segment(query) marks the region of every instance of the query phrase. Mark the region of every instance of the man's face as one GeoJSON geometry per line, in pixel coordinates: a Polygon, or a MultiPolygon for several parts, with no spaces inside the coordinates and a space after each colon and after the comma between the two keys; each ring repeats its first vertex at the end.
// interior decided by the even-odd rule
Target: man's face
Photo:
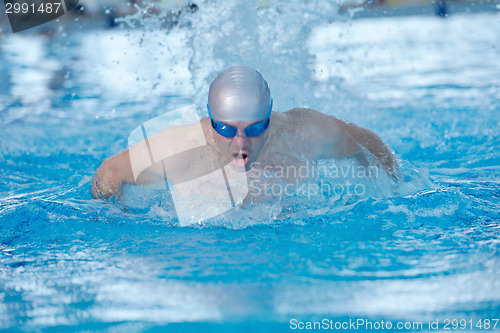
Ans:
{"type": "Polygon", "coordinates": [[[234,127],[238,130],[237,135],[231,138],[227,138],[219,134],[213,129],[214,137],[220,150],[224,156],[225,160],[229,162],[238,169],[243,169],[247,170],[251,169],[253,164],[257,159],[261,152],[267,140],[269,132],[269,128],[266,129],[261,135],[253,137],[246,136],[244,132],[247,127],[258,122],[252,121],[237,121],[225,122],[225,121],[221,123],[234,127]]]}

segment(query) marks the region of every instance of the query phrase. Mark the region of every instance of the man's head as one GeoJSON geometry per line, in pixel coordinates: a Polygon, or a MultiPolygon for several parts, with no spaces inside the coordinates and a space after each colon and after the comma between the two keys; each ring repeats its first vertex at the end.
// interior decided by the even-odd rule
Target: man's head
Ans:
{"type": "Polygon", "coordinates": [[[260,73],[248,67],[242,66],[234,66],[226,69],[215,78],[210,87],[208,99],[208,109],[211,120],[215,138],[223,154],[237,166],[244,166],[248,170],[256,160],[265,144],[268,136],[267,128],[271,117],[272,101],[268,84],[260,73]]]}

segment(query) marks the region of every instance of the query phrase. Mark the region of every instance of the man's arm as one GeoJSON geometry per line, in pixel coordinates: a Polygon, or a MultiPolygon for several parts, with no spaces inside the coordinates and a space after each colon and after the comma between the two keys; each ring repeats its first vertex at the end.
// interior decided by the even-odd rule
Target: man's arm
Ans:
{"type": "Polygon", "coordinates": [[[358,126],[354,124],[337,119],[339,126],[344,134],[347,141],[351,142],[345,146],[352,147],[350,153],[355,153],[355,156],[365,165],[369,165],[373,157],[378,161],[388,174],[395,178],[397,178],[399,171],[398,165],[390,148],[381,140],[379,136],[367,129],[358,126]]]}
{"type": "Polygon", "coordinates": [[[91,191],[93,197],[106,199],[113,195],[119,195],[124,183],[135,184],[142,184],[160,181],[164,181],[166,176],[174,183],[182,182],[209,172],[215,168],[215,160],[212,150],[207,145],[205,137],[206,119],[193,124],[168,128],[157,134],[140,142],[116,155],[106,159],[97,170],[93,179],[91,191]]]}
{"type": "Polygon", "coordinates": [[[399,171],[397,163],[394,158],[391,150],[378,136],[369,130],[348,122],[340,120],[332,116],[310,109],[293,109],[287,112],[302,123],[312,127],[308,130],[311,134],[310,138],[317,148],[314,152],[316,159],[327,158],[335,158],[356,157],[362,164],[367,165],[372,164],[374,159],[392,176],[396,179],[399,171]]]}
{"type": "Polygon", "coordinates": [[[134,176],[130,159],[129,149],[125,149],[125,150],[116,155],[109,158],[105,159],[101,165],[97,170],[93,178],[91,192],[93,197],[97,199],[106,199],[113,195],[119,195],[122,187],[124,183],[134,184],[139,183],[144,183],[162,180],[158,169],[158,165],[152,165],[147,172],[142,173],[140,177],[136,180],[134,176]]]}
{"type": "Polygon", "coordinates": [[[106,199],[115,194],[119,193],[123,183],[126,179],[130,182],[133,177],[129,159],[128,156],[128,149],[118,154],[103,161],[103,162],[97,170],[93,178],[91,190],[92,196],[97,199],[99,198],[106,199]]]}

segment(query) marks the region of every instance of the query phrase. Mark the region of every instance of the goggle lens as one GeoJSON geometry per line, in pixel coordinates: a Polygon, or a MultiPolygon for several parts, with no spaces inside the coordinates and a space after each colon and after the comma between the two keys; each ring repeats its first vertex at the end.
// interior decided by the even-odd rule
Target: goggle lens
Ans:
{"type": "MultiPolygon", "coordinates": [[[[211,120],[212,126],[215,131],[222,136],[227,138],[231,138],[237,136],[237,128],[217,121],[211,120]]],[[[268,127],[270,120],[266,118],[266,120],[253,124],[245,128],[244,132],[246,136],[251,137],[256,137],[262,135],[268,127]]]]}
{"type": "Polygon", "coordinates": [[[244,132],[246,136],[251,137],[256,137],[261,135],[267,128],[269,124],[269,118],[265,120],[251,125],[245,128],[244,132]]]}
{"type": "Polygon", "coordinates": [[[211,120],[212,126],[215,131],[222,136],[227,138],[231,138],[237,135],[237,128],[234,127],[226,124],[224,124],[218,121],[211,120]]]}
{"type": "MultiPolygon", "coordinates": [[[[273,102],[271,99],[271,104],[268,117],[267,119],[257,123],[250,125],[245,128],[244,132],[245,136],[252,137],[256,137],[262,135],[269,126],[273,102]]],[[[208,104],[207,107],[211,121],[212,126],[215,131],[222,136],[228,138],[234,138],[237,134],[237,128],[220,122],[218,121],[214,121],[210,112],[208,104]]]]}

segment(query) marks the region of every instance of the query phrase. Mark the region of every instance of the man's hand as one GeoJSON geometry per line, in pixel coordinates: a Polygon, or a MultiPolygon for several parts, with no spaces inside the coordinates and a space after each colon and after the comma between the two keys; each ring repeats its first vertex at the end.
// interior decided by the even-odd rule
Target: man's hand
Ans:
{"type": "Polygon", "coordinates": [[[97,170],[93,178],[91,192],[93,197],[97,199],[107,199],[112,196],[119,197],[123,183],[135,183],[130,163],[129,150],[127,149],[120,153],[105,160],[97,170]]]}
{"type": "Polygon", "coordinates": [[[110,166],[109,160],[105,160],[97,170],[93,178],[91,191],[92,195],[95,199],[107,199],[113,195],[115,196],[119,196],[122,185],[122,182],[119,178],[111,165],[110,166]]]}

